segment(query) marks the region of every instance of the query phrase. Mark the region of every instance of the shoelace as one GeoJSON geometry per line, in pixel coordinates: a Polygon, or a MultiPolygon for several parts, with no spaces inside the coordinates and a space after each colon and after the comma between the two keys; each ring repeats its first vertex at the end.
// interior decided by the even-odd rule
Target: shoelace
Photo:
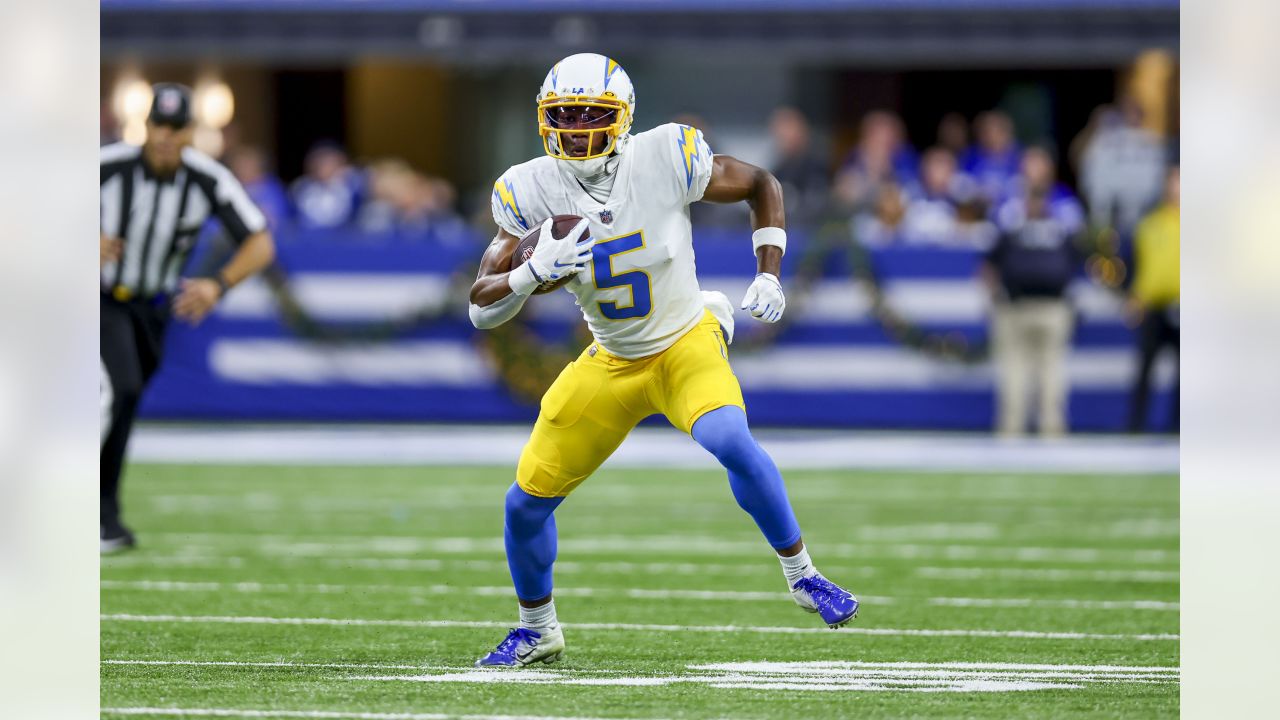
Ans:
{"type": "Polygon", "coordinates": [[[820,576],[809,576],[801,579],[798,583],[800,589],[808,593],[815,603],[824,602],[830,604],[834,598],[840,595],[836,586],[831,582],[820,576]]]}
{"type": "Polygon", "coordinates": [[[509,635],[500,643],[494,652],[499,653],[510,654],[521,641],[526,642],[531,647],[535,647],[541,635],[534,631],[524,628],[509,629],[509,635]]]}

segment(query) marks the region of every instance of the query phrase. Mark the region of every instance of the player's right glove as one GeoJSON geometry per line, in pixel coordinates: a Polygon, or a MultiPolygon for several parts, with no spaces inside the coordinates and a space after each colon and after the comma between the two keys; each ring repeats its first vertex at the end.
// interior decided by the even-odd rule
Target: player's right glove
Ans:
{"type": "Polygon", "coordinates": [[[582,271],[590,260],[594,239],[589,237],[581,242],[575,242],[588,227],[589,221],[584,219],[574,226],[564,238],[558,239],[553,236],[553,221],[549,217],[541,226],[538,242],[527,264],[540,284],[552,283],[582,271]]]}

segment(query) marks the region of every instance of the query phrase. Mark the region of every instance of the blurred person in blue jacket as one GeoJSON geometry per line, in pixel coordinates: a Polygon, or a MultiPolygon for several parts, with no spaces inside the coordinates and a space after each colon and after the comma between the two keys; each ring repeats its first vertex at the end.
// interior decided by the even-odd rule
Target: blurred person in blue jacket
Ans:
{"type": "Polygon", "coordinates": [[[273,231],[278,230],[288,223],[290,215],[288,193],[281,179],[270,171],[266,157],[262,150],[256,146],[244,145],[231,150],[225,159],[228,167],[244,188],[249,197],[266,217],[268,226],[273,231]]]}
{"type": "Polygon", "coordinates": [[[1008,193],[1000,198],[995,207],[997,225],[1000,221],[999,214],[1005,207],[1014,208],[1032,191],[1045,195],[1049,213],[1065,224],[1079,230],[1083,229],[1086,219],[1085,209],[1076,195],[1066,184],[1058,180],[1057,165],[1053,155],[1047,148],[1040,146],[1030,146],[1021,153],[1018,174],[1007,182],[1008,193]]]}
{"type": "Polygon", "coordinates": [[[1082,228],[1079,212],[1065,212],[1062,201],[1054,202],[1045,183],[1028,184],[1022,196],[1008,199],[997,212],[999,237],[980,269],[992,297],[991,345],[996,375],[997,397],[996,430],[1003,436],[1017,436],[1026,432],[1033,381],[1037,387],[1038,433],[1049,437],[1066,433],[1066,401],[1069,389],[1064,366],[1073,327],[1073,312],[1065,292],[1083,262],[1075,243],[1082,228]]]}
{"type": "Polygon", "coordinates": [[[990,200],[997,201],[1008,194],[1008,183],[1018,175],[1021,151],[1016,140],[1013,120],[1005,113],[997,109],[980,113],[975,119],[973,127],[976,142],[961,159],[960,165],[964,172],[974,178],[983,194],[990,200]]]}
{"type": "Polygon", "coordinates": [[[892,182],[904,187],[916,181],[917,159],[915,151],[906,140],[902,120],[890,111],[878,110],[867,114],[861,121],[858,142],[842,163],[835,182],[834,197],[838,204],[855,213],[866,210],[876,202],[882,186],[892,182]]]}
{"type": "Polygon", "coordinates": [[[339,145],[327,141],[316,144],[308,153],[305,160],[305,174],[292,183],[290,190],[299,226],[308,229],[342,227],[354,220],[362,199],[364,183],[360,172],[349,163],[347,154],[339,145]]]}
{"type": "Polygon", "coordinates": [[[934,147],[925,152],[920,164],[919,180],[908,189],[910,201],[907,207],[903,225],[904,240],[909,243],[948,246],[958,242],[957,223],[958,206],[976,194],[972,179],[958,171],[956,157],[948,150],[941,147],[934,147]]]}

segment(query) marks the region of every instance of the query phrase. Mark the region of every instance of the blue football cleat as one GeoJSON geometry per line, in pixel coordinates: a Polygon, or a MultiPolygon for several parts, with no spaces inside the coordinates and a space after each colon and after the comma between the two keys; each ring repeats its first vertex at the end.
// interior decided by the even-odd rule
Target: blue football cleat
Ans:
{"type": "Polygon", "coordinates": [[[526,628],[517,628],[510,630],[507,636],[493,651],[476,661],[476,667],[507,667],[528,665],[535,662],[552,663],[559,659],[565,647],[562,630],[558,626],[542,633],[526,628]]]}
{"type": "Polygon", "coordinates": [[[799,579],[792,587],[791,592],[797,604],[806,611],[818,613],[831,629],[837,629],[856,617],[859,606],[857,599],[850,593],[819,574],[799,579]]]}

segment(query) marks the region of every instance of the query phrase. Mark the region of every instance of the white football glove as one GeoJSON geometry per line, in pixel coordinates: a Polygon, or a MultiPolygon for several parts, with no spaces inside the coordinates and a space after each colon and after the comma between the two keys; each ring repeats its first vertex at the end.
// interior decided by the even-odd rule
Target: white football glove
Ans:
{"type": "Polygon", "coordinates": [[[786,301],[778,278],[770,273],[758,273],[745,295],[741,304],[741,308],[749,311],[752,317],[767,323],[775,323],[781,318],[785,308],[786,301]]]}
{"type": "Polygon", "coordinates": [[[589,220],[583,218],[563,239],[556,239],[552,232],[552,218],[548,219],[542,223],[538,242],[527,264],[540,284],[552,283],[582,271],[590,261],[594,239],[590,237],[580,242],[574,242],[589,225],[589,220]]]}

